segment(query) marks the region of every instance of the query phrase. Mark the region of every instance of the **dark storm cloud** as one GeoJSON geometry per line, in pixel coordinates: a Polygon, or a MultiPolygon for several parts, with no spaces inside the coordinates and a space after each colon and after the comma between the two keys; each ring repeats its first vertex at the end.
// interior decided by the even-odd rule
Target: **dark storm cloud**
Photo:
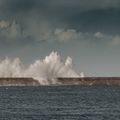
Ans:
{"type": "Polygon", "coordinates": [[[1,14],[5,15],[5,13],[7,13],[14,16],[14,15],[16,16],[18,14],[25,14],[30,12],[35,11],[38,16],[40,16],[42,14],[47,17],[60,17],[71,16],[80,12],[84,12],[89,10],[104,9],[116,8],[116,9],[120,8],[120,1],[118,0],[85,0],[69,0],[71,1],[65,0],[1,0],[0,3],[1,14]]]}
{"type": "Polygon", "coordinates": [[[55,8],[56,9],[61,9],[62,11],[62,8],[76,8],[78,7],[81,11],[93,9],[105,8],[103,9],[112,8],[116,8],[120,7],[120,1],[118,0],[69,0],[71,1],[65,0],[20,0],[22,1],[18,0],[1,0],[0,3],[0,4],[6,8],[13,10],[21,11],[24,10],[31,10],[32,8],[35,9],[47,9],[51,10],[55,8]]]}
{"type": "Polygon", "coordinates": [[[111,34],[112,33],[120,33],[119,31],[120,21],[119,23],[120,19],[120,9],[109,9],[107,10],[99,9],[97,10],[88,11],[84,12],[75,14],[72,16],[68,16],[70,17],[66,18],[66,23],[68,20],[70,25],[74,27],[74,26],[79,29],[80,27],[80,30],[85,31],[87,30],[92,32],[93,30],[93,32],[98,31],[107,32],[111,34]]]}
{"type": "MultiPolygon", "coordinates": [[[[33,23],[34,23],[38,24],[34,27],[40,26],[39,27],[44,24],[47,26],[52,27],[64,27],[78,29],[81,31],[93,31],[93,32],[97,31],[101,31],[103,32],[108,30],[112,33],[118,31],[118,27],[120,24],[120,0],[68,0],[19,0],[1,0],[0,3],[0,19],[9,20],[16,20],[20,22],[23,28],[27,26],[33,25],[33,23]]],[[[30,26],[29,29],[31,29],[30,26]]]]}
{"type": "Polygon", "coordinates": [[[0,37],[3,40],[8,39],[12,40],[14,39],[19,41],[20,40],[28,39],[32,40],[32,39],[41,41],[50,39],[58,39],[58,41],[62,39],[68,39],[63,41],[68,41],[69,35],[75,33],[68,30],[73,29],[77,35],[77,31],[86,32],[105,32],[118,33],[120,22],[120,1],[118,0],[90,0],[92,1],[86,0],[69,0],[71,1],[65,0],[1,0],[0,3],[0,19],[4,21],[6,23],[1,23],[1,20],[0,23],[3,24],[7,24],[6,22],[7,20],[9,24],[12,24],[5,27],[1,28],[0,37]],[[61,32],[58,33],[61,34],[56,37],[56,30],[57,28],[64,29],[66,29],[61,32]],[[18,24],[14,23],[13,25],[13,21],[17,21],[18,24]]]}

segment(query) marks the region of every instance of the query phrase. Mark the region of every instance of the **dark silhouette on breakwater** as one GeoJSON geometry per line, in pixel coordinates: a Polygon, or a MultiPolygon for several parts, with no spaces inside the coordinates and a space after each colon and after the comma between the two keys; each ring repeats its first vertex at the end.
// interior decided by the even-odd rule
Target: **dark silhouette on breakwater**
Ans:
{"type": "MultiPolygon", "coordinates": [[[[57,78],[53,80],[56,82],[51,82],[51,80],[48,80],[48,83],[45,85],[86,85],[90,86],[95,85],[120,85],[120,77],[86,77],[82,78],[57,78]]],[[[0,78],[0,86],[39,86],[41,85],[39,81],[35,79],[31,78],[0,78]]]]}

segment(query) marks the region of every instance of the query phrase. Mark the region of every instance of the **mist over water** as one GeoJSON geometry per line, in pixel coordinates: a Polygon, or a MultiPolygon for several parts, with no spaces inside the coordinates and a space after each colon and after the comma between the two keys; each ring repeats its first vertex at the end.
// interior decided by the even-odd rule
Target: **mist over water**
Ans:
{"type": "Polygon", "coordinates": [[[31,77],[37,80],[42,84],[47,84],[50,79],[52,83],[56,82],[55,79],[55,78],[62,77],[80,77],[74,70],[72,66],[72,58],[68,57],[67,58],[65,61],[63,61],[60,55],[56,52],[52,52],[50,55],[45,57],[45,59],[36,60],[35,62],[31,64],[26,68],[24,64],[23,64],[19,58],[15,58],[14,60],[9,59],[11,58],[7,58],[5,59],[0,61],[0,77],[31,77]]]}

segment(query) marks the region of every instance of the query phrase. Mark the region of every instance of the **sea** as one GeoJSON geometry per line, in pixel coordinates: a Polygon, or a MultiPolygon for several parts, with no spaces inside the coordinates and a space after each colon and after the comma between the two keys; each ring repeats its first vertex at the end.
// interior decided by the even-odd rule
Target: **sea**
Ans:
{"type": "Polygon", "coordinates": [[[120,87],[118,86],[45,86],[31,87],[27,87],[23,86],[25,87],[0,87],[0,120],[120,120],[120,87]]]}

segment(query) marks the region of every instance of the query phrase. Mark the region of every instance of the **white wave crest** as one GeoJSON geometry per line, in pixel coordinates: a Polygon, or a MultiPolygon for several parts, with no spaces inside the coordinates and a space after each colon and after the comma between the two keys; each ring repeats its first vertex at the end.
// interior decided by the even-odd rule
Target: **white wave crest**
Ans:
{"type": "Polygon", "coordinates": [[[32,64],[30,64],[28,68],[25,68],[25,67],[22,63],[19,58],[15,58],[14,60],[7,58],[4,60],[0,61],[0,77],[31,77],[37,79],[42,84],[48,84],[50,82],[54,83],[56,81],[53,79],[60,77],[81,77],[73,70],[72,65],[72,59],[69,57],[68,56],[65,62],[64,62],[61,57],[57,52],[52,52],[50,55],[45,57],[45,59],[41,60],[37,60],[32,64]],[[50,80],[49,82],[47,81],[50,80]]]}

